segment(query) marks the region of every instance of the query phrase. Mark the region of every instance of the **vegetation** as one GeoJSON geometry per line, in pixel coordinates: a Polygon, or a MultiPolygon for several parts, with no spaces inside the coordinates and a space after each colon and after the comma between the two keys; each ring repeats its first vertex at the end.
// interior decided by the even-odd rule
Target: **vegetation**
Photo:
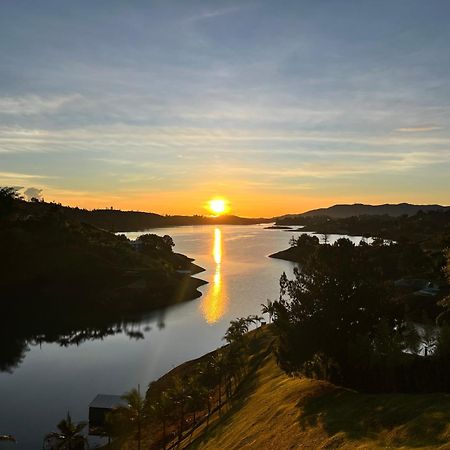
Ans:
{"type": "Polygon", "coordinates": [[[196,290],[203,282],[179,272],[184,271],[195,273],[202,270],[187,257],[173,252],[174,244],[170,236],[142,235],[134,246],[125,236],[113,234],[84,223],[68,220],[58,207],[41,209],[35,209],[36,202],[23,202],[17,199],[16,190],[9,188],[3,188],[0,197],[0,207],[4,213],[0,217],[0,245],[3,261],[0,279],[2,322],[0,329],[0,370],[7,370],[16,366],[23,357],[27,342],[47,340],[67,345],[114,332],[131,314],[195,298],[201,294],[196,290]]]}
{"type": "Polygon", "coordinates": [[[248,372],[248,353],[255,343],[255,338],[248,334],[249,327],[261,323],[262,319],[259,315],[233,320],[224,338],[228,342],[226,346],[198,360],[184,365],[150,385],[145,397],[141,397],[138,390],[132,390],[124,396],[128,403],[128,407],[121,407],[111,413],[108,418],[109,434],[115,437],[114,445],[118,448],[165,448],[175,444],[180,445],[192,436],[201,426],[207,427],[214,414],[221,416],[238,389],[240,384],[248,372]]]}
{"type": "Polygon", "coordinates": [[[286,217],[276,221],[281,225],[300,225],[304,227],[300,231],[311,231],[321,234],[339,234],[356,235],[368,237],[375,236],[385,239],[393,240],[399,243],[412,243],[431,253],[438,252],[450,246],[450,211],[448,208],[442,211],[430,211],[426,212],[420,211],[414,215],[403,215],[399,217],[394,217],[387,215],[364,215],[339,218],[333,218],[326,216],[304,216],[286,217]]]}
{"type": "MultiPolygon", "coordinates": [[[[278,338],[277,355],[281,367],[289,373],[297,373],[368,391],[399,391],[406,392],[450,390],[450,345],[446,326],[437,332],[422,315],[423,328],[421,332],[410,322],[412,315],[408,296],[395,287],[394,281],[401,276],[419,276],[431,263],[431,258],[420,248],[405,244],[392,243],[385,245],[382,240],[377,240],[371,245],[364,243],[356,246],[346,239],[340,239],[333,244],[320,245],[316,237],[302,235],[297,239],[293,238],[288,253],[301,263],[301,267],[294,270],[294,280],[288,280],[284,274],[280,281],[281,290],[280,298],[275,304],[275,330],[278,338]]],[[[433,318],[440,317],[436,299],[427,301],[432,307],[424,308],[422,303],[422,314],[428,310],[433,318]]]]}
{"type": "MultiPolygon", "coordinates": [[[[300,444],[306,448],[444,448],[450,437],[450,396],[441,394],[365,394],[338,387],[327,382],[301,377],[289,377],[278,365],[272,349],[276,338],[271,325],[249,332],[241,342],[247,349],[241,356],[240,367],[242,375],[228,402],[225,395],[220,413],[218,407],[218,381],[215,361],[221,360],[225,347],[196,360],[183,364],[151,385],[146,396],[150,412],[143,427],[142,448],[189,448],[193,449],[296,448],[300,444]],[[184,423],[184,438],[178,445],[180,409],[173,403],[171,389],[184,380],[184,393],[191,392],[189,380],[193,376],[200,380],[206,390],[204,402],[212,402],[210,415],[207,408],[196,412],[197,427],[193,427],[193,408],[186,403],[184,423]],[[206,378],[205,370],[211,371],[206,378]],[[211,397],[206,392],[214,392],[211,397]]],[[[113,441],[113,449],[137,449],[137,442],[128,435],[113,441]]],[[[236,330],[242,326],[237,319],[231,326],[236,330]]]]}
{"type": "Polygon", "coordinates": [[[441,212],[450,209],[450,208],[439,205],[417,205],[404,203],[398,204],[369,205],[365,204],[340,204],[325,208],[321,208],[308,211],[302,214],[284,216],[278,219],[280,222],[300,220],[305,217],[345,218],[363,216],[386,216],[397,217],[406,215],[411,216],[416,214],[421,211],[423,212],[436,211],[441,212]]]}
{"type": "Polygon", "coordinates": [[[122,211],[111,208],[89,210],[76,207],[70,207],[51,202],[35,199],[29,202],[24,201],[14,188],[8,187],[0,188],[0,217],[5,210],[2,205],[6,208],[9,201],[14,204],[14,207],[18,213],[24,212],[40,216],[56,210],[65,220],[85,223],[101,229],[115,232],[122,231],[138,231],[147,229],[185,225],[229,224],[238,225],[244,225],[269,222],[274,219],[254,218],[244,218],[228,215],[223,215],[216,217],[209,217],[197,215],[191,216],[173,216],[137,211],[122,211]],[[2,193],[5,193],[6,201],[2,201],[2,193]],[[11,198],[11,193],[14,193],[14,198],[11,198]]]}
{"type": "Polygon", "coordinates": [[[372,449],[391,448],[414,449],[446,448],[450,438],[450,396],[441,394],[365,394],[335,386],[327,382],[300,377],[289,377],[278,366],[270,347],[273,338],[267,329],[255,339],[255,346],[251,348],[252,357],[247,378],[242,383],[230,409],[210,427],[198,435],[188,448],[194,450],[260,448],[283,449],[295,448],[372,449]]]}
{"type": "Polygon", "coordinates": [[[63,450],[84,450],[86,445],[86,439],[82,433],[87,424],[84,422],[75,423],[73,422],[69,412],[68,411],[66,418],[60,421],[57,425],[58,432],[49,433],[44,440],[44,444],[46,444],[52,448],[57,448],[63,450]]]}

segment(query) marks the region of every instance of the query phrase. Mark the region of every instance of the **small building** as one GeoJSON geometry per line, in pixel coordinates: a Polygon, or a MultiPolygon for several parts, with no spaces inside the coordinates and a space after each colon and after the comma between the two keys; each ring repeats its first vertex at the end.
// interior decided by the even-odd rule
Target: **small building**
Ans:
{"type": "Polygon", "coordinates": [[[96,432],[105,424],[106,414],[119,407],[127,406],[127,401],[118,395],[114,395],[98,394],[94,399],[89,405],[89,426],[90,434],[97,434],[96,432]]]}

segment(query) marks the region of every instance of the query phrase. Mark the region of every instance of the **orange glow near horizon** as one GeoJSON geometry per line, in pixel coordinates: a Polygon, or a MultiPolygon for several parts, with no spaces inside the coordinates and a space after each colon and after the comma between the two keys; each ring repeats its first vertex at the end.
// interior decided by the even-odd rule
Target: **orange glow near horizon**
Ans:
{"type": "Polygon", "coordinates": [[[216,264],[214,276],[209,290],[201,303],[201,307],[202,313],[207,323],[212,324],[218,321],[225,314],[227,307],[227,301],[221,275],[222,257],[222,234],[220,228],[215,228],[212,255],[216,264]]]}
{"type": "Polygon", "coordinates": [[[228,202],[222,198],[215,198],[208,201],[207,206],[208,210],[215,216],[219,216],[223,214],[228,211],[229,207],[228,206],[228,202]]]}
{"type": "MultiPolygon", "coordinates": [[[[361,202],[370,204],[399,203],[404,201],[423,204],[430,203],[448,204],[448,199],[444,198],[445,194],[432,198],[426,194],[412,198],[403,196],[399,194],[383,195],[343,195],[327,196],[299,193],[276,193],[263,190],[257,193],[249,190],[234,188],[238,184],[230,182],[230,186],[226,190],[222,189],[223,193],[223,199],[232,199],[233,205],[233,214],[243,217],[264,217],[268,218],[286,214],[292,214],[301,213],[312,209],[332,206],[336,204],[361,202]]],[[[189,215],[211,213],[205,200],[211,193],[211,185],[201,189],[187,189],[183,191],[174,191],[119,193],[102,193],[75,191],[44,191],[44,197],[46,201],[53,201],[67,206],[94,209],[112,208],[127,211],[139,211],[173,215],[189,215]]]]}

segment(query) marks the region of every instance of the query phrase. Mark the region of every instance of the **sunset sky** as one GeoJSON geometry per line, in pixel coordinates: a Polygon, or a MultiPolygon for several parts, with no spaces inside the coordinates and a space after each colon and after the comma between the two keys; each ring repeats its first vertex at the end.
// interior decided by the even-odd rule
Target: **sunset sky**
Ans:
{"type": "Polygon", "coordinates": [[[207,201],[217,195],[229,200],[232,213],[247,216],[272,216],[345,202],[383,203],[401,202],[450,204],[450,0],[343,0],[249,1],[1,0],[0,9],[0,185],[42,189],[43,198],[71,205],[145,210],[161,213],[202,214],[207,201]]]}

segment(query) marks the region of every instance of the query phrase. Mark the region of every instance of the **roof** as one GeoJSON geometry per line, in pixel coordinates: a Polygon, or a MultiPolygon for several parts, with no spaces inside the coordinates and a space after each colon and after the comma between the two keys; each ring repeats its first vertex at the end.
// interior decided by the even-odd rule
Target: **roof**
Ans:
{"type": "Polygon", "coordinates": [[[89,408],[93,408],[112,409],[116,408],[120,406],[127,406],[127,401],[122,398],[122,397],[118,395],[114,395],[98,394],[94,399],[89,405],[89,408]]]}

